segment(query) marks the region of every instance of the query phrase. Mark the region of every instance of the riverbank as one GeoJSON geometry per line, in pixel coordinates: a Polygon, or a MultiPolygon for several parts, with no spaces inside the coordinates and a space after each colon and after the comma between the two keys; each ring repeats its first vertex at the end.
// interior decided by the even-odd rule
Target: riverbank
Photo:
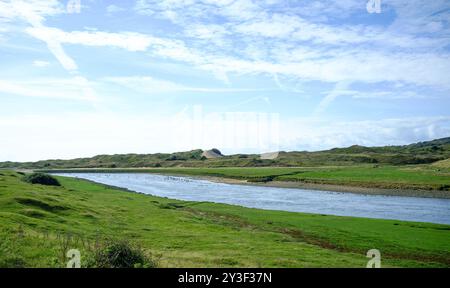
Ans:
{"type": "Polygon", "coordinates": [[[231,185],[189,177],[172,176],[148,173],[62,173],[52,175],[73,177],[92,181],[103,184],[121,187],[144,194],[186,201],[220,203],[258,209],[321,214],[354,217],[363,217],[375,219],[391,219],[403,221],[415,221],[450,225],[450,199],[440,199],[409,197],[390,197],[375,195],[363,195],[325,191],[313,191],[306,189],[299,189],[266,187],[251,185],[231,185]]]}
{"type": "MultiPolygon", "coordinates": [[[[194,178],[220,183],[242,185],[247,185],[269,187],[286,188],[299,189],[314,190],[347,193],[370,195],[398,196],[409,197],[435,198],[450,199],[450,191],[430,190],[397,189],[372,188],[357,186],[333,185],[329,184],[308,183],[289,181],[252,182],[248,182],[247,180],[242,180],[229,178],[208,176],[188,176],[194,178]]],[[[185,176],[187,175],[176,174],[178,175],[172,174],[174,176],[185,176]]],[[[169,174],[160,174],[164,176],[169,174]]]]}
{"type": "Polygon", "coordinates": [[[0,267],[62,267],[66,263],[60,262],[61,248],[61,235],[72,235],[68,239],[70,248],[80,249],[82,256],[91,253],[86,244],[95,244],[97,237],[127,239],[137,243],[159,260],[159,267],[365,267],[367,250],[377,248],[382,254],[382,267],[450,267],[450,225],[334,216],[253,209],[230,205],[176,200],[129,192],[75,178],[57,177],[62,186],[57,187],[26,183],[21,180],[22,175],[11,171],[0,171],[0,237],[3,241],[0,246],[0,267]]]}

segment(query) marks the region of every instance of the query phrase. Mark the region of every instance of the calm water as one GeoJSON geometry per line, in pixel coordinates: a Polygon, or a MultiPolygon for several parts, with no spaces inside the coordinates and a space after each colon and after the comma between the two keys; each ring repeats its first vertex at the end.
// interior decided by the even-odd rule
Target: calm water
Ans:
{"type": "Polygon", "coordinates": [[[450,199],[442,199],[407,197],[365,195],[325,191],[321,191],[241,185],[233,185],[213,182],[185,177],[178,177],[139,173],[60,173],[56,175],[82,178],[147,194],[175,199],[193,201],[205,201],[231,204],[254,208],[336,215],[391,219],[450,224],[450,199]]]}

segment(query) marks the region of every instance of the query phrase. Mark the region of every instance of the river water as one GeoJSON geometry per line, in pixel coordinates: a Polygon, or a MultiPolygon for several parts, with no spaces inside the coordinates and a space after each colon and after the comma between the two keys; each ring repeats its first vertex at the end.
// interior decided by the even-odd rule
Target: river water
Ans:
{"type": "Polygon", "coordinates": [[[190,201],[204,201],[230,204],[253,208],[334,215],[403,220],[410,221],[450,224],[450,199],[443,199],[393,196],[369,195],[300,189],[265,187],[260,186],[225,184],[187,177],[180,177],[141,173],[57,173],[57,175],[81,178],[109,185],[125,188],[134,191],[157,196],[190,201]]]}

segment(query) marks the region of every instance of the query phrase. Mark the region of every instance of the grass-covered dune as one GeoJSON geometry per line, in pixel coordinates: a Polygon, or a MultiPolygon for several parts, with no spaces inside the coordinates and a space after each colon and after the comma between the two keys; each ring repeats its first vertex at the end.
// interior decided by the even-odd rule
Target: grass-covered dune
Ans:
{"type": "Polygon", "coordinates": [[[450,267],[450,226],[433,224],[320,215],[260,210],[220,204],[179,201],[140,194],[72,178],[56,177],[61,186],[33,184],[23,181],[23,175],[10,171],[0,171],[0,267],[65,267],[64,251],[74,248],[81,250],[82,265],[92,252],[92,247],[105,238],[125,239],[138,245],[158,262],[158,267],[365,267],[368,260],[365,254],[370,249],[378,249],[381,253],[382,267],[450,267]]]}
{"type": "Polygon", "coordinates": [[[450,137],[400,146],[367,147],[355,145],[345,148],[336,148],[328,150],[311,152],[305,151],[280,151],[275,159],[261,159],[260,155],[250,154],[236,154],[207,160],[203,155],[203,151],[199,149],[185,152],[146,154],[99,155],[92,157],[67,160],[46,160],[34,162],[0,162],[0,168],[31,169],[91,168],[102,168],[171,167],[201,167],[205,168],[224,167],[287,167],[310,166],[343,166],[367,164],[394,165],[428,164],[450,158],[450,137]]]}

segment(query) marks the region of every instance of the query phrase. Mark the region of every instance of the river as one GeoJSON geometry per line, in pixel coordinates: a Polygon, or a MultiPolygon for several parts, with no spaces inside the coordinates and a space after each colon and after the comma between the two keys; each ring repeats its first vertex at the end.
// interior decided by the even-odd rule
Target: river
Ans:
{"type": "Polygon", "coordinates": [[[282,188],[217,183],[205,180],[186,177],[180,177],[141,173],[56,173],[56,175],[81,178],[104,184],[125,188],[134,191],[157,196],[190,201],[204,201],[230,204],[253,208],[322,214],[400,220],[446,224],[450,224],[450,199],[425,198],[392,196],[369,195],[300,189],[282,188]]]}

